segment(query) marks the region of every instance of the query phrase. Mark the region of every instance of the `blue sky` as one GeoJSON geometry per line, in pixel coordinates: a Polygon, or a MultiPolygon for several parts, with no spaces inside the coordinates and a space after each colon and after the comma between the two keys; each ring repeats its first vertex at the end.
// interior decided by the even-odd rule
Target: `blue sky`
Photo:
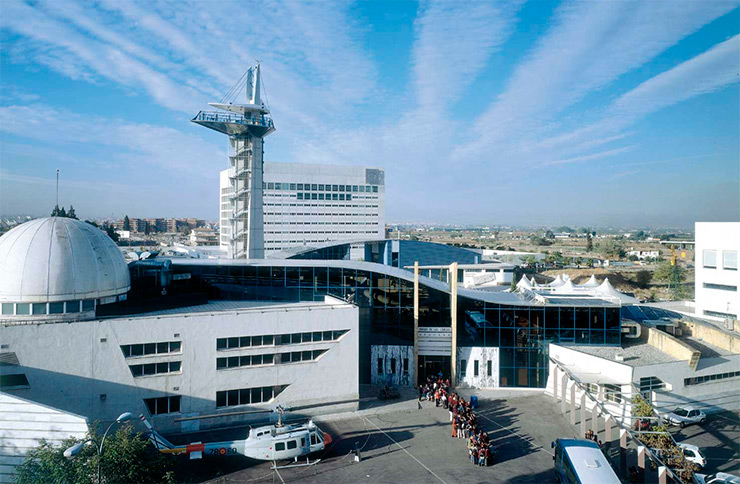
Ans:
{"type": "Polygon", "coordinates": [[[387,220],[393,222],[655,226],[692,226],[694,221],[740,220],[740,137],[738,83],[740,72],[740,10],[736,1],[481,2],[437,1],[286,2],[168,1],[153,2],[52,0],[24,1],[3,0],[0,11],[0,213],[44,214],[53,207],[55,169],[61,169],[60,200],[84,217],[196,216],[215,220],[218,212],[218,172],[227,165],[225,138],[188,121],[210,101],[218,101],[256,58],[262,62],[264,84],[277,129],[266,141],[266,161],[368,165],[386,169],[387,220]]]}

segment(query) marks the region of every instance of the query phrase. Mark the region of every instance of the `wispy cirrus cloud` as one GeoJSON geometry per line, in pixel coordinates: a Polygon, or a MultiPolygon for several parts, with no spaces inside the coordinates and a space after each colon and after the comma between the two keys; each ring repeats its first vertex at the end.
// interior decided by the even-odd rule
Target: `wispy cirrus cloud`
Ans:
{"type": "Polygon", "coordinates": [[[474,136],[456,152],[458,159],[475,158],[495,146],[499,151],[502,146],[517,147],[552,135],[553,122],[564,109],[576,103],[589,93],[600,89],[624,74],[642,65],[699,28],[736,7],[736,2],[598,2],[577,1],[564,3],[555,14],[554,24],[515,71],[504,91],[475,123],[474,136]],[[526,133],[525,142],[521,133],[526,133]]]}

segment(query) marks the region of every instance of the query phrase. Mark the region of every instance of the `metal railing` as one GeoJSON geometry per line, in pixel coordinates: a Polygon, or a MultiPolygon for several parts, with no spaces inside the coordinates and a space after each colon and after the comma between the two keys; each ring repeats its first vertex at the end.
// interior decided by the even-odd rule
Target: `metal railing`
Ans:
{"type": "Polygon", "coordinates": [[[219,122],[252,126],[260,126],[270,128],[275,128],[272,119],[268,116],[264,115],[256,116],[246,116],[235,114],[229,114],[225,113],[200,111],[191,121],[210,122],[219,122]]]}

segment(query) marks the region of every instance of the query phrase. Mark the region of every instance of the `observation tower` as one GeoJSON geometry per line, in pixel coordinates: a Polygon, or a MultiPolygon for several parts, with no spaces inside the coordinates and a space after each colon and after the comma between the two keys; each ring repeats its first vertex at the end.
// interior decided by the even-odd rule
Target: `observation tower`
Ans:
{"type": "Polygon", "coordinates": [[[221,226],[222,233],[228,232],[228,253],[231,258],[264,258],[263,191],[263,154],[264,138],[275,130],[269,110],[261,100],[261,79],[259,63],[247,71],[231,89],[220,103],[207,103],[220,111],[201,111],[191,121],[229,136],[229,166],[228,170],[229,186],[227,193],[220,193],[221,212],[229,211],[227,227],[221,226]],[[230,102],[238,97],[242,89],[246,90],[247,104],[240,104],[230,102]],[[228,202],[224,202],[224,197],[228,197],[228,202]],[[228,210],[223,204],[228,203],[228,210]]]}

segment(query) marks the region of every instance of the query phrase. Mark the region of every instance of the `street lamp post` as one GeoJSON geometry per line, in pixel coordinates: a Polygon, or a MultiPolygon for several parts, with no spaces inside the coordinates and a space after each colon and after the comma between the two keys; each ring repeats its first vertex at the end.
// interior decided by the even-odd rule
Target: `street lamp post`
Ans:
{"type": "Polygon", "coordinates": [[[72,458],[79,454],[85,444],[89,442],[94,444],[98,455],[97,466],[97,480],[98,484],[101,484],[101,470],[100,463],[102,456],[103,446],[108,433],[113,426],[114,425],[129,420],[133,415],[129,412],[124,412],[113,422],[107,427],[99,446],[93,439],[89,439],[83,442],[78,443],[70,447],[64,451],[64,457],[68,458],[72,458]]]}

